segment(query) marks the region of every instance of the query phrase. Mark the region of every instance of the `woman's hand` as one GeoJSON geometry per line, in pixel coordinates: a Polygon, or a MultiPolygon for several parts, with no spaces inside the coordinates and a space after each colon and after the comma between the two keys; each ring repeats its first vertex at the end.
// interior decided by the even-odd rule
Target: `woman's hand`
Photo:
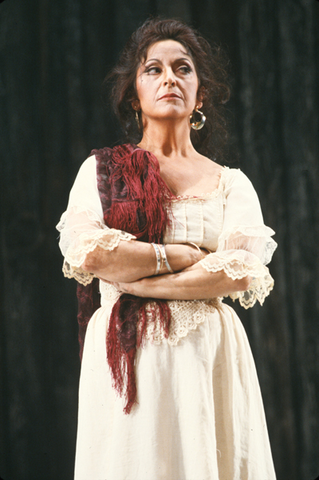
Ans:
{"type": "Polygon", "coordinates": [[[233,280],[222,270],[215,273],[207,272],[200,264],[196,264],[178,273],[144,278],[134,282],[129,283],[121,282],[113,282],[113,284],[120,292],[127,293],[137,296],[144,297],[157,298],[169,300],[184,300],[205,299],[228,296],[231,293],[248,290],[251,280],[249,276],[237,280],[233,280]]]}

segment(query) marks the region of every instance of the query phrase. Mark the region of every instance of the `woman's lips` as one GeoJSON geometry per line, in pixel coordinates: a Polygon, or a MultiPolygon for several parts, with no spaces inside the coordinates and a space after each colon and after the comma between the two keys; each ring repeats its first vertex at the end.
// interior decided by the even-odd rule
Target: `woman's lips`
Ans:
{"type": "Polygon", "coordinates": [[[159,98],[161,99],[159,100],[163,99],[167,99],[172,98],[172,99],[176,98],[180,99],[181,97],[179,95],[172,93],[168,94],[166,94],[159,98]]]}

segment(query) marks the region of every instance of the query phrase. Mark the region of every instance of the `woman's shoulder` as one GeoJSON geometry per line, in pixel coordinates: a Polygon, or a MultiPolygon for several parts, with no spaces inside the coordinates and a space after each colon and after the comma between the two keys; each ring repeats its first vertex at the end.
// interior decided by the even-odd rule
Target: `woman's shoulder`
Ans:
{"type": "Polygon", "coordinates": [[[79,170],[79,174],[81,172],[85,173],[91,171],[94,166],[95,169],[96,163],[96,158],[94,154],[90,154],[82,163],[80,166],[79,170]]]}
{"type": "Polygon", "coordinates": [[[238,168],[234,168],[224,167],[224,171],[221,180],[221,185],[220,187],[224,194],[224,198],[231,199],[236,203],[244,205],[245,204],[254,204],[255,202],[259,203],[258,195],[250,179],[242,170],[238,168]]]}
{"type": "Polygon", "coordinates": [[[90,184],[95,189],[96,181],[96,160],[94,155],[91,155],[87,158],[86,158],[80,166],[73,184],[70,195],[72,195],[76,191],[80,196],[82,191],[87,189],[90,184]]]}
{"type": "Polygon", "coordinates": [[[234,184],[251,185],[252,183],[247,175],[239,168],[224,166],[222,172],[222,176],[225,183],[225,184],[229,185],[234,184]]]}

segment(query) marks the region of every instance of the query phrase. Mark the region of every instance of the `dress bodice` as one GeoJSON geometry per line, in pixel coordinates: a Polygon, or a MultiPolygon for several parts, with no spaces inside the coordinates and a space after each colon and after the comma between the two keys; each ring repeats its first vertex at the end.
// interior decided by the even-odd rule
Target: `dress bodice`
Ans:
{"type": "Polygon", "coordinates": [[[216,251],[218,244],[218,239],[222,231],[224,211],[225,198],[223,186],[223,178],[228,169],[224,169],[220,181],[218,188],[211,193],[198,196],[180,196],[173,200],[171,209],[170,224],[164,237],[164,243],[182,243],[195,242],[199,247],[204,247],[212,251],[216,251]]]}
{"type": "MultiPolygon", "coordinates": [[[[247,292],[236,292],[230,295],[234,298],[238,298],[241,304],[247,308],[253,305],[257,299],[261,304],[272,288],[273,281],[266,266],[269,262],[277,244],[271,238],[274,232],[264,225],[258,197],[249,179],[238,169],[224,168],[221,173],[218,187],[210,193],[194,196],[181,196],[173,198],[169,213],[170,221],[164,236],[164,243],[185,243],[192,242],[201,247],[205,247],[212,252],[200,262],[203,268],[210,272],[224,271],[233,280],[249,276],[255,279],[247,292]]],[[[85,285],[92,281],[94,275],[81,269],[87,254],[98,246],[106,250],[112,250],[117,247],[120,241],[130,241],[136,239],[132,234],[108,227],[104,221],[103,212],[97,185],[95,156],[92,156],[83,163],[71,191],[67,210],[63,214],[57,228],[61,232],[60,247],[65,257],[63,268],[65,276],[74,278],[79,282],[85,285]]]]}

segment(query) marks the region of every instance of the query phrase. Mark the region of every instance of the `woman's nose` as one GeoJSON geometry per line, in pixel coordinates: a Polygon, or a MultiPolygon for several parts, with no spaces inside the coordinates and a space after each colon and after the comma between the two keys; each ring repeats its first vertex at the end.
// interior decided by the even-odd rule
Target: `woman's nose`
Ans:
{"type": "Polygon", "coordinates": [[[176,80],[174,76],[173,72],[169,71],[168,73],[167,71],[164,80],[164,86],[175,86],[176,84],[176,80]]]}
{"type": "Polygon", "coordinates": [[[168,79],[164,81],[164,86],[168,85],[169,86],[175,86],[176,84],[175,80],[173,79],[168,79]]]}

